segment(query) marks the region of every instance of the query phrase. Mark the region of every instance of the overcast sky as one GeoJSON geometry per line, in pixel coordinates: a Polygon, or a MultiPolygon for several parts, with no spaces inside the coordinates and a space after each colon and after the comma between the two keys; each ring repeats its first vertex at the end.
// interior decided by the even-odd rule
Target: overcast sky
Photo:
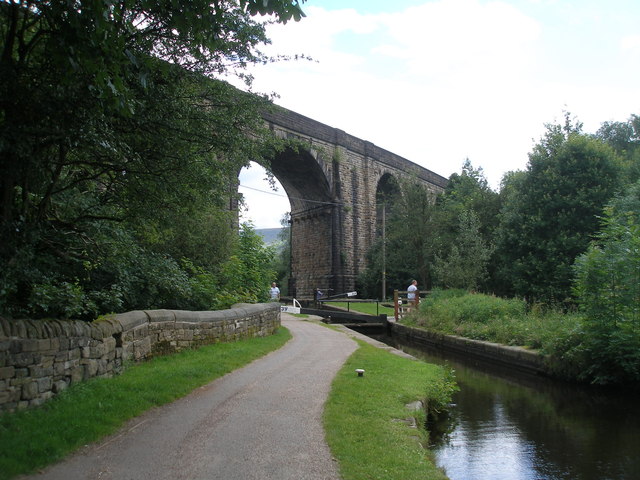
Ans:
{"type": "MultiPolygon", "coordinates": [[[[307,16],[302,21],[270,26],[268,32],[273,44],[263,50],[270,54],[305,54],[316,60],[283,62],[253,68],[255,91],[279,94],[275,103],[387,149],[446,177],[459,170],[467,157],[475,167],[481,167],[493,188],[497,189],[504,172],[526,169],[529,152],[545,131],[545,124],[561,122],[565,110],[584,123],[585,132],[595,132],[603,121],[625,121],[633,114],[640,114],[640,0],[432,0],[309,0],[302,6],[307,16]]],[[[252,189],[269,191],[262,171],[242,172],[240,190],[250,207],[241,220],[251,220],[257,228],[278,227],[289,205],[283,190],[264,194],[252,189]]]]}

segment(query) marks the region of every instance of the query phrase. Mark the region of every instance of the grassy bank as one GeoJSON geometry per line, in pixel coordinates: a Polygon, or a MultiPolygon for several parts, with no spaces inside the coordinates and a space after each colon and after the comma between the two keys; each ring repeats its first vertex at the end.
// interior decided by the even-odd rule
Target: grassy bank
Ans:
{"type": "MultiPolygon", "coordinates": [[[[437,408],[449,402],[453,387],[445,370],[440,367],[399,357],[366,344],[361,344],[360,348],[349,358],[334,380],[331,393],[325,408],[324,420],[327,439],[333,455],[338,459],[343,480],[363,480],[367,479],[386,480],[431,480],[447,478],[441,470],[435,466],[428,450],[423,447],[427,440],[426,430],[412,428],[403,421],[412,415],[405,405],[411,402],[431,398],[431,406],[437,408]],[[356,367],[365,369],[364,377],[358,377],[355,372],[356,367]]],[[[418,424],[424,421],[424,414],[418,413],[418,424]]]]}
{"type": "MultiPolygon", "coordinates": [[[[584,374],[594,368],[593,354],[588,353],[589,338],[585,328],[585,318],[579,313],[567,313],[548,308],[527,305],[525,301],[520,299],[505,299],[483,294],[471,294],[465,291],[453,290],[435,291],[422,301],[417,312],[403,319],[404,324],[435,332],[533,349],[544,355],[547,372],[570,381],[591,381],[584,374]]],[[[628,388],[638,388],[634,385],[624,385],[628,388]]]]}
{"type": "Polygon", "coordinates": [[[544,353],[551,353],[556,350],[559,341],[566,338],[581,326],[582,320],[580,315],[560,312],[552,309],[530,308],[523,299],[505,299],[482,294],[472,294],[458,290],[435,291],[421,302],[418,312],[406,318],[403,323],[441,333],[514,346],[521,346],[539,350],[544,353]]]}
{"type": "Polygon", "coordinates": [[[203,347],[197,350],[188,350],[172,356],[158,357],[144,363],[133,365],[121,375],[110,379],[97,379],[74,385],[41,408],[0,416],[0,479],[7,479],[19,474],[31,472],[56,461],[81,446],[99,439],[114,432],[126,421],[151,408],[165,404],[184,396],[193,390],[280,347],[292,337],[287,329],[280,328],[275,335],[250,339],[232,343],[222,343],[203,347]]]}

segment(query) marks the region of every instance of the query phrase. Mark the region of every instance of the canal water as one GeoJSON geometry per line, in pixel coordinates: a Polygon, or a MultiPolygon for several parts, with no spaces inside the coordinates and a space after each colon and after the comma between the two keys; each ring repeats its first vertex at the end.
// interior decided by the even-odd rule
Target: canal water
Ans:
{"type": "Polygon", "coordinates": [[[607,392],[590,388],[582,388],[520,372],[516,372],[481,362],[452,356],[442,352],[418,349],[396,344],[390,338],[379,339],[430,363],[445,364],[454,369],[460,390],[454,397],[448,420],[440,425],[444,432],[431,434],[437,464],[444,469],[450,480],[640,480],[640,398],[636,395],[607,392]]]}

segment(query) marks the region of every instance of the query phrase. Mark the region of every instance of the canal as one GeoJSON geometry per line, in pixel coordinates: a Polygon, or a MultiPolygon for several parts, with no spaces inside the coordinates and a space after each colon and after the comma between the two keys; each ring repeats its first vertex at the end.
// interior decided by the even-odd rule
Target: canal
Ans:
{"type": "Polygon", "coordinates": [[[460,390],[455,396],[448,420],[441,425],[443,432],[431,434],[437,464],[443,467],[451,480],[625,480],[640,479],[640,404],[638,396],[579,387],[477,361],[449,355],[440,351],[428,351],[394,343],[393,338],[376,338],[431,363],[445,364],[454,369],[460,390]]]}

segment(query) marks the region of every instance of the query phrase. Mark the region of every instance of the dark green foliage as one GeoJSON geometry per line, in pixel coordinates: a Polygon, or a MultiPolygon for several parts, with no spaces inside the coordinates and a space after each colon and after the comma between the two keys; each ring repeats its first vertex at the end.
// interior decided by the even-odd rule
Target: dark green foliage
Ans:
{"type": "MultiPolygon", "coordinates": [[[[55,316],[92,318],[98,313],[138,308],[207,308],[220,303],[228,304],[236,293],[219,302],[221,263],[234,252],[237,221],[229,211],[234,202],[237,173],[250,159],[268,157],[279,144],[264,127],[260,113],[271,104],[263,97],[244,94],[227,84],[201,74],[241,73],[247,63],[269,61],[255,49],[266,41],[264,26],[250,16],[256,13],[274,13],[281,22],[300,16],[298,1],[236,2],[191,2],[187,5],[152,2],[83,2],[81,8],[70,8],[69,2],[0,3],[0,247],[0,311],[7,316],[55,316]]],[[[237,296],[257,298],[259,290],[237,296]]]]}
{"type": "Polygon", "coordinates": [[[636,115],[632,115],[627,122],[604,122],[599,130],[596,132],[595,137],[603,141],[614,149],[622,159],[624,170],[624,174],[621,179],[623,183],[630,185],[640,179],[640,116],[636,115]]]}
{"type": "Polygon", "coordinates": [[[478,219],[480,232],[485,243],[491,243],[493,233],[497,225],[496,218],[500,209],[500,196],[490,188],[481,168],[475,169],[468,158],[463,164],[460,174],[453,173],[450,177],[444,193],[438,199],[439,206],[446,211],[450,230],[455,231],[458,227],[457,223],[460,216],[464,212],[474,212],[478,219]]]}
{"type": "Polygon", "coordinates": [[[497,258],[500,280],[506,294],[523,296],[530,300],[561,303],[571,302],[572,265],[576,257],[585,251],[592,237],[598,229],[598,216],[602,214],[603,207],[619,187],[619,164],[612,149],[598,141],[580,133],[579,129],[554,125],[548,127],[547,133],[531,154],[527,172],[510,178],[501,215],[497,241],[497,258]]]}
{"type": "Polygon", "coordinates": [[[476,290],[487,278],[487,264],[491,255],[491,248],[486,245],[481,235],[479,222],[474,210],[462,210],[459,219],[459,227],[455,238],[446,257],[436,256],[433,268],[436,284],[446,288],[461,288],[470,291],[476,290]]]}
{"type": "Polygon", "coordinates": [[[276,254],[273,265],[273,269],[276,273],[275,280],[279,287],[283,296],[288,295],[288,286],[291,273],[291,236],[290,213],[286,212],[281,219],[281,228],[278,234],[278,241],[276,245],[276,254]]]}
{"type": "Polygon", "coordinates": [[[236,302],[254,303],[260,301],[267,301],[269,297],[269,287],[276,273],[271,269],[275,253],[273,247],[265,247],[260,236],[255,231],[251,224],[243,224],[241,229],[237,248],[229,258],[221,265],[220,276],[221,291],[216,294],[217,302],[214,308],[227,308],[236,302]]]}
{"type": "Polygon", "coordinates": [[[617,197],[606,210],[601,233],[586,253],[579,257],[576,263],[576,293],[585,318],[585,328],[583,340],[570,353],[575,356],[588,359],[587,366],[581,374],[583,378],[596,383],[640,383],[640,184],[636,183],[624,196],[617,197]]]}
{"type": "MultiPolygon", "coordinates": [[[[398,194],[385,199],[387,207],[385,262],[389,290],[405,290],[413,278],[417,279],[421,290],[427,290],[435,286],[458,286],[472,289],[484,287],[491,248],[491,240],[495,226],[495,216],[499,208],[499,196],[489,188],[481,169],[475,170],[468,160],[463,164],[462,173],[452,175],[444,193],[437,197],[416,182],[410,181],[398,182],[398,194]]],[[[368,253],[367,269],[360,275],[358,290],[370,299],[380,296],[382,272],[382,232],[368,253]]]]}
{"type": "MultiPolygon", "coordinates": [[[[417,279],[421,290],[431,284],[431,273],[430,269],[436,250],[433,243],[438,240],[432,233],[435,229],[435,202],[432,194],[416,183],[408,181],[401,184],[400,189],[402,193],[388,202],[386,209],[386,235],[385,256],[387,295],[395,289],[405,290],[413,278],[417,279]]],[[[382,270],[382,232],[368,253],[368,267],[359,278],[358,289],[361,295],[371,298],[378,298],[381,294],[382,270]]],[[[380,229],[383,223],[379,222],[380,229]]]]}

